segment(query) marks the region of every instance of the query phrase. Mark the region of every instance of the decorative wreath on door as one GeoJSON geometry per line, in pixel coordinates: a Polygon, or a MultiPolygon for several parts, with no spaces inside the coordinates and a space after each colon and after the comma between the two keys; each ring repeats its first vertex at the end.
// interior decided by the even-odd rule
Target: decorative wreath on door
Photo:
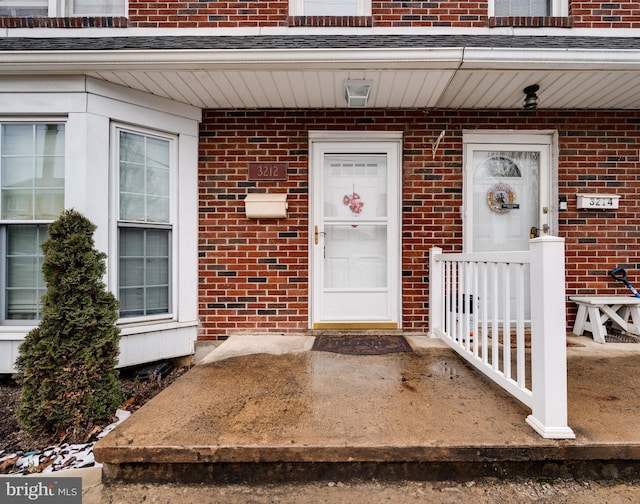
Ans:
{"type": "Polygon", "coordinates": [[[498,213],[507,213],[516,202],[516,194],[513,188],[507,184],[497,184],[490,188],[487,194],[487,201],[490,209],[498,213]]]}
{"type": "Polygon", "coordinates": [[[355,186],[354,184],[351,194],[348,194],[343,197],[343,205],[348,206],[353,215],[357,217],[362,211],[362,207],[364,206],[364,202],[362,201],[360,196],[355,190],[355,186]]]}

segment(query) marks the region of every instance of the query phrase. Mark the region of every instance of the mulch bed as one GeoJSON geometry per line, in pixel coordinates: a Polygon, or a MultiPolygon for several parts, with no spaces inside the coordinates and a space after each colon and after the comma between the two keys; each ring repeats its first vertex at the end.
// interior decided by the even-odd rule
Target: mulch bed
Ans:
{"type": "MultiPolygon", "coordinates": [[[[0,453],[41,451],[47,447],[65,442],[86,442],[94,439],[94,434],[98,432],[93,425],[84,432],[78,433],[75,440],[70,436],[62,438],[58,435],[30,434],[20,429],[15,414],[18,401],[22,390],[9,375],[0,375],[0,453]]],[[[159,367],[157,373],[149,372],[150,367],[141,369],[147,374],[141,376],[137,369],[133,370],[122,371],[120,375],[120,382],[123,395],[126,399],[120,408],[132,412],[136,410],[187,371],[188,367],[173,368],[159,367]]],[[[9,467],[3,467],[0,463],[0,474],[8,473],[9,467]]]]}
{"type": "Polygon", "coordinates": [[[322,351],[353,355],[378,355],[402,352],[412,352],[412,348],[402,335],[356,334],[319,334],[315,339],[312,350],[322,351]]]}

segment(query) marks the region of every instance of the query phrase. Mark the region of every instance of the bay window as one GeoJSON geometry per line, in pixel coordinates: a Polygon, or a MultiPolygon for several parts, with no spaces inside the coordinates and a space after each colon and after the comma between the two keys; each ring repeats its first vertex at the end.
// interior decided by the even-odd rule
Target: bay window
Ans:
{"type": "Polygon", "coordinates": [[[118,289],[120,304],[120,316],[124,318],[167,314],[171,312],[171,268],[172,234],[171,174],[173,139],[117,128],[119,189],[118,245],[118,289]]]}
{"type": "Polygon", "coordinates": [[[40,319],[41,298],[45,291],[42,269],[43,254],[39,245],[48,238],[47,229],[48,223],[56,219],[64,209],[65,131],[64,123],[0,123],[0,259],[2,267],[0,281],[2,287],[0,291],[2,310],[0,318],[4,324],[27,320],[36,321],[40,319]]]}

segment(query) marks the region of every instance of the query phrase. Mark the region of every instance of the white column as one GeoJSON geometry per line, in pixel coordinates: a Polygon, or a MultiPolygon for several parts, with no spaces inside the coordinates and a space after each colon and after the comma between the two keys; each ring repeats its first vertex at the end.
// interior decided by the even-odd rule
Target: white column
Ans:
{"type": "Polygon", "coordinates": [[[429,254],[429,329],[428,333],[431,338],[437,338],[436,329],[443,329],[443,321],[442,317],[443,311],[443,300],[442,296],[443,288],[443,263],[435,259],[438,255],[442,254],[442,248],[435,247],[430,249],[429,254]]]}
{"type": "Polygon", "coordinates": [[[526,422],[544,438],[563,439],[572,439],[576,436],[567,423],[567,373],[566,350],[566,311],[564,239],[546,236],[530,240],[531,262],[531,320],[532,342],[532,414],[527,417],[526,422]]]}

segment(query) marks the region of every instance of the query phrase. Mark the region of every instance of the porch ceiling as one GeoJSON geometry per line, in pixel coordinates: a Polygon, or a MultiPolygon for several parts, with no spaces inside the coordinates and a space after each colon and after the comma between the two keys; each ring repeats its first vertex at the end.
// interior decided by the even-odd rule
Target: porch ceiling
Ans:
{"type": "Polygon", "coordinates": [[[538,109],[640,109],[640,71],[506,69],[502,70],[467,69],[403,69],[399,70],[370,68],[365,70],[247,70],[130,70],[88,71],[86,75],[203,108],[345,108],[344,81],[348,79],[368,79],[373,83],[367,108],[466,108],[521,109],[524,97],[523,89],[530,84],[540,84],[538,109]]]}
{"type": "Polygon", "coordinates": [[[521,109],[526,85],[539,84],[539,109],[640,109],[640,37],[500,36],[369,36],[132,37],[60,38],[0,38],[0,75],[85,75],[202,108],[345,108],[344,81],[348,79],[367,79],[373,82],[368,108],[472,108],[521,109]]]}

